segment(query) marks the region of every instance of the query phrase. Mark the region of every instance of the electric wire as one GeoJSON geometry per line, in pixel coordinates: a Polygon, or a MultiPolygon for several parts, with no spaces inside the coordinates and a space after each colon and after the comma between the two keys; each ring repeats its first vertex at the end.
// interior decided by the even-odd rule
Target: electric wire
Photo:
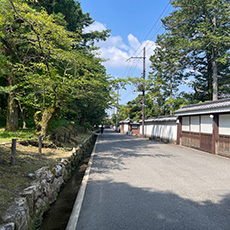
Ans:
{"type": "MultiPolygon", "coordinates": [[[[137,56],[141,54],[142,50],[140,50],[137,54],[137,52],[143,45],[143,41],[145,41],[154,28],[157,24],[159,20],[160,20],[162,16],[165,12],[169,6],[170,5],[170,1],[163,10],[158,18],[150,30],[142,41],[139,46],[135,51],[132,56],[136,55],[137,56]]],[[[131,67],[128,72],[127,75],[131,75],[131,77],[134,72],[136,68],[140,61],[141,60],[137,60],[137,61],[136,65],[132,66],[131,67]]],[[[150,39],[145,46],[147,48],[150,43],[153,39],[158,33],[162,28],[162,26],[160,26],[156,31],[152,37],[150,39]]],[[[147,50],[146,48],[146,52],[154,46],[156,44],[152,44],[147,50]]],[[[123,76],[124,76],[127,70],[126,68],[126,70],[123,76]]]]}
{"type": "MultiPolygon", "coordinates": [[[[169,1],[159,16],[156,21],[151,28],[147,34],[144,38],[140,43],[140,44],[136,50],[134,51],[133,56],[136,55],[138,55],[137,56],[141,54],[142,50],[138,51],[143,45],[143,43],[148,37],[156,26],[159,21],[168,8],[170,4],[170,1],[169,1]]],[[[128,65],[127,65],[125,70],[123,76],[132,76],[137,68],[138,65],[140,61],[140,59],[138,59],[137,61],[136,59],[136,64],[134,66],[134,60],[131,62],[129,61],[128,65]]],[[[150,45],[152,46],[148,47],[148,46],[152,41],[153,39],[158,33],[162,28],[162,24],[155,32],[150,39],[151,40],[148,40],[146,45],[144,46],[147,48],[146,52],[152,48],[155,44],[155,43],[150,45]]],[[[130,92],[126,92],[128,93],[124,95],[130,94],[130,92]]],[[[146,72],[150,69],[148,67],[148,70],[146,72]]],[[[125,95],[121,96],[124,97],[124,96],[125,95]]]]}
{"type": "MultiPolygon", "coordinates": [[[[149,35],[152,31],[158,22],[161,18],[164,13],[169,6],[170,5],[170,1],[169,1],[165,8],[163,10],[158,18],[154,24],[151,28],[150,30],[142,41],[142,42],[146,40],[149,35]]],[[[134,56],[138,50],[139,50],[142,45],[142,43],[141,43],[137,49],[135,51],[133,55],[134,56]]]]}

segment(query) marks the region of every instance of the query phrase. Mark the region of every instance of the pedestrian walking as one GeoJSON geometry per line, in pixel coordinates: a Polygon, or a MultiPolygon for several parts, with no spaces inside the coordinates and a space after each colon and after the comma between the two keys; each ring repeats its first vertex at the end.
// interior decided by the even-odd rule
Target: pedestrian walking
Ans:
{"type": "Polygon", "coordinates": [[[103,134],[104,128],[102,124],[101,129],[101,136],[103,136],[103,134]]]}

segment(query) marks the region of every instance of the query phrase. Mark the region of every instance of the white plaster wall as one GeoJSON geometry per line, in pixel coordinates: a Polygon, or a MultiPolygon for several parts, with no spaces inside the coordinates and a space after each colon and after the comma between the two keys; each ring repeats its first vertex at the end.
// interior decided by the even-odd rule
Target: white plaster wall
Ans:
{"type": "Polygon", "coordinates": [[[182,117],[182,131],[190,131],[189,122],[189,117],[182,117]]]}
{"type": "MultiPolygon", "coordinates": [[[[169,140],[176,141],[177,137],[177,123],[175,122],[157,122],[152,124],[146,125],[145,126],[145,130],[144,132],[147,137],[153,136],[156,137],[164,138],[169,140]]],[[[142,134],[142,124],[140,127],[140,134],[142,134]]]]}
{"type": "MultiPolygon", "coordinates": [[[[145,125],[145,129],[144,132],[146,136],[150,137],[152,134],[152,130],[153,126],[151,125],[145,125]]],[[[142,134],[142,130],[141,128],[141,132],[142,134]]]]}
{"type": "Polygon", "coordinates": [[[201,116],[201,133],[207,133],[212,134],[213,132],[213,118],[212,118],[208,115],[204,115],[206,116],[201,116]]]}
{"type": "Polygon", "coordinates": [[[124,133],[128,132],[129,130],[129,125],[128,124],[124,124],[124,133]]]}
{"type": "Polygon", "coordinates": [[[219,115],[219,134],[222,135],[230,135],[230,114],[222,114],[224,115],[219,115]]]}
{"type": "Polygon", "coordinates": [[[199,116],[191,116],[191,120],[190,129],[191,132],[199,132],[200,131],[199,128],[199,116]]]}

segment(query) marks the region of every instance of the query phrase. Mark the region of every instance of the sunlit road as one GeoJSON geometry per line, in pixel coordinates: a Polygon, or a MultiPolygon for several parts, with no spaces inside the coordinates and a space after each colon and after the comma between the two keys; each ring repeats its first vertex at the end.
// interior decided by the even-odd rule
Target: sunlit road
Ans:
{"type": "Polygon", "coordinates": [[[76,229],[81,230],[110,230],[169,229],[219,230],[224,229],[230,229],[230,159],[220,157],[203,152],[190,149],[170,144],[161,144],[151,141],[123,135],[109,130],[105,130],[104,136],[99,138],[90,172],[89,178],[84,197],[76,229]]]}

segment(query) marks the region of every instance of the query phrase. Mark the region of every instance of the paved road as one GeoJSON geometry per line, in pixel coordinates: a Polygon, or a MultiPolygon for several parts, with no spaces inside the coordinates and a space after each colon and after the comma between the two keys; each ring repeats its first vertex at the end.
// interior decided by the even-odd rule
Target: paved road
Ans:
{"type": "Polygon", "coordinates": [[[117,230],[164,229],[177,230],[184,229],[188,230],[192,229],[197,230],[215,230],[230,229],[230,159],[215,156],[204,152],[193,150],[170,144],[163,144],[128,136],[105,130],[104,136],[99,138],[94,157],[77,226],[77,230],[117,230]]]}

